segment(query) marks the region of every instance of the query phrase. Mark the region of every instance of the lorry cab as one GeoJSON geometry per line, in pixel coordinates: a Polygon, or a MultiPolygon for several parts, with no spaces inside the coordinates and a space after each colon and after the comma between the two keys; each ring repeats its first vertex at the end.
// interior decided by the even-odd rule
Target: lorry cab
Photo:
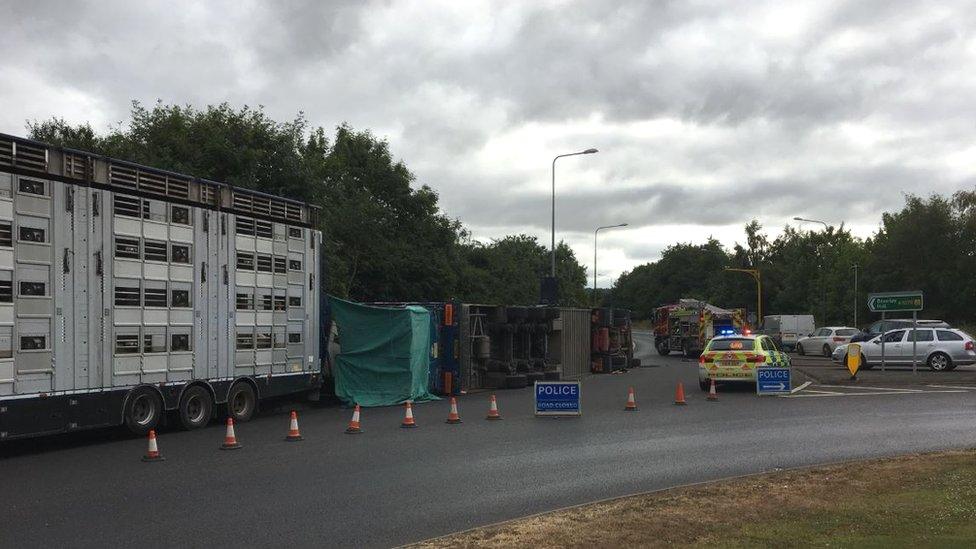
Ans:
{"type": "Polygon", "coordinates": [[[720,381],[730,381],[755,382],[757,367],[788,367],[790,363],[789,356],[778,348],[774,340],[766,335],[731,334],[714,337],[708,343],[699,358],[699,383],[701,390],[708,391],[711,380],[720,381]]]}

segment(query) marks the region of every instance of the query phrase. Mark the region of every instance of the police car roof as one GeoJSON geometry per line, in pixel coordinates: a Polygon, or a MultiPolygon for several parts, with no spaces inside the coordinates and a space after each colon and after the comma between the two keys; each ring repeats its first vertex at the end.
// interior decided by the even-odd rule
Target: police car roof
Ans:
{"type": "Polygon", "coordinates": [[[730,334],[728,335],[722,335],[716,336],[712,339],[754,339],[758,336],[750,334],[749,335],[741,334],[730,334]]]}

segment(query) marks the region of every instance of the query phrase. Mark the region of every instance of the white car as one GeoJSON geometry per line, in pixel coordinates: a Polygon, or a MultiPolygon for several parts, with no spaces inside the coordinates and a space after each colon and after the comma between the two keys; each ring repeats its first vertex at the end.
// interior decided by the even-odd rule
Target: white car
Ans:
{"type": "MultiPolygon", "coordinates": [[[[976,364],[976,344],[970,335],[957,329],[946,328],[944,329],[917,329],[917,339],[913,344],[912,329],[893,330],[885,333],[885,363],[899,365],[910,365],[913,361],[913,349],[918,363],[924,364],[934,371],[949,371],[957,366],[976,364]]],[[[870,369],[881,362],[881,335],[861,344],[862,369],[870,369]]],[[[832,358],[835,363],[843,364],[846,359],[848,344],[837,346],[832,358]]]]}
{"type": "Polygon", "coordinates": [[[826,357],[830,357],[837,346],[848,344],[853,336],[860,332],[857,328],[842,326],[826,327],[820,328],[806,337],[799,340],[796,346],[796,351],[799,355],[812,354],[819,354],[826,357]]]}

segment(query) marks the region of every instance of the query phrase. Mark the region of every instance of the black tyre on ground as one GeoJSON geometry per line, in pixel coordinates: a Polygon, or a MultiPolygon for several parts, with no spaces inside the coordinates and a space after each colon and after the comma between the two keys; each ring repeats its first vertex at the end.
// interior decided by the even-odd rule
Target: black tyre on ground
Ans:
{"type": "Polygon", "coordinates": [[[198,384],[187,389],[182,396],[180,402],[178,410],[178,414],[182,427],[187,430],[191,430],[203,427],[207,425],[212,417],[213,409],[213,400],[209,391],[198,384]]]}
{"type": "Polygon", "coordinates": [[[710,380],[707,380],[709,379],[703,380],[699,379],[699,384],[700,390],[704,392],[708,392],[710,388],[710,380]]]}
{"type": "Polygon", "coordinates": [[[510,375],[505,378],[504,384],[504,388],[514,389],[515,388],[523,388],[527,386],[527,379],[526,375],[519,374],[517,375],[510,375]]]}
{"type": "Polygon", "coordinates": [[[657,351],[659,355],[665,356],[670,354],[670,349],[667,340],[661,340],[656,342],[655,346],[657,351]]]}
{"type": "Polygon", "coordinates": [[[859,370],[870,370],[875,366],[872,364],[867,363],[865,356],[861,353],[860,361],[859,370]]]}
{"type": "Polygon", "coordinates": [[[824,357],[826,357],[830,358],[832,354],[831,350],[829,346],[825,344],[822,349],[822,353],[824,357]]]}
{"type": "Polygon", "coordinates": [[[256,410],[257,398],[254,390],[248,382],[243,381],[239,381],[232,386],[227,398],[227,416],[233,418],[235,423],[241,423],[250,420],[256,410]]]}
{"type": "Polygon", "coordinates": [[[797,344],[796,349],[797,354],[801,355],[801,356],[805,355],[805,352],[802,344],[797,344]]]}
{"type": "Polygon", "coordinates": [[[124,404],[123,415],[124,424],[131,432],[137,435],[145,435],[151,430],[156,428],[163,413],[163,403],[161,398],[155,390],[149,387],[137,387],[130,392],[124,404]]]}
{"type": "Polygon", "coordinates": [[[951,358],[943,352],[935,352],[927,360],[928,367],[933,371],[948,371],[953,368],[953,364],[951,358]]]}
{"type": "Polygon", "coordinates": [[[641,367],[641,359],[637,358],[631,358],[629,362],[629,367],[632,368],[637,368],[641,367]]]}

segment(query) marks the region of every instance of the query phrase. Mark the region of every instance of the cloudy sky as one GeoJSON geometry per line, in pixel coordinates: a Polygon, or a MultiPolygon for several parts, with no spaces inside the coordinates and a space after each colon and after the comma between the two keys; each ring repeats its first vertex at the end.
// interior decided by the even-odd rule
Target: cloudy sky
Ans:
{"type": "Polygon", "coordinates": [[[774,234],[796,215],[845,224],[864,237],[877,228],[881,211],[899,208],[906,193],[927,194],[974,187],[976,98],[976,10],[971,2],[857,1],[845,2],[665,2],[617,0],[613,2],[299,2],[57,2],[0,0],[0,132],[24,135],[26,120],[57,116],[101,130],[126,119],[130,101],[205,104],[263,105],[271,116],[284,120],[303,110],[313,124],[331,127],[344,121],[383,136],[422,182],[438,190],[445,213],[459,218],[482,240],[523,231],[549,240],[550,161],[554,155],[595,147],[600,154],[561,159],[557,165],[557,237],[569,241],[584,264],[591,266],[594,227],[627,221],[629,228],[601,233],[599,273],[602,287],[631,267],[658,258],[661,249],[674,241],[699,242],[712,235],[730,245],[743,238],[742,225],[756,217],[774,234]]]}

